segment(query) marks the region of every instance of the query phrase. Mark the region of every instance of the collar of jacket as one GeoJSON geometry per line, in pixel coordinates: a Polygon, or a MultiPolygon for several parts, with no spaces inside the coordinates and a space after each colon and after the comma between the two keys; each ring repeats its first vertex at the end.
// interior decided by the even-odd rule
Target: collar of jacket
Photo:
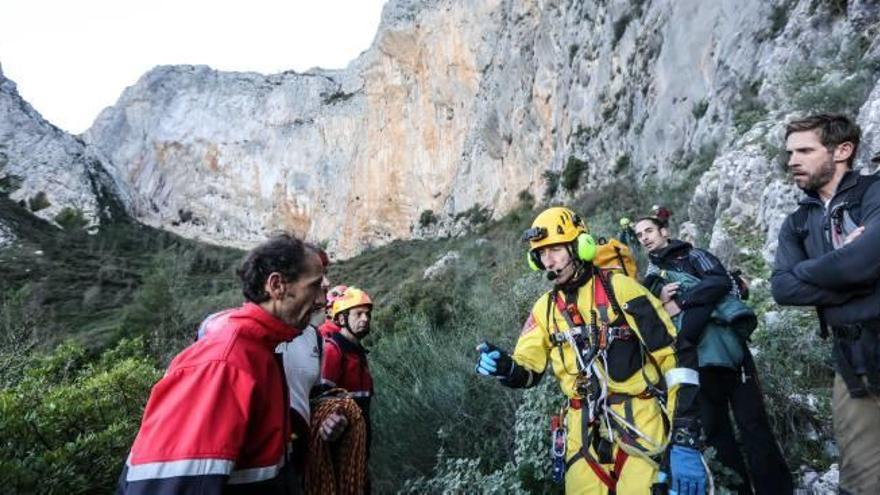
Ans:
{"type": "Polygon", "coordinates": [[[241,325],[241,330],[242,334],[254,339],[265,342],[273,348],[282,342],[289,341],[301,334],[302,330],[296,328],[285,323],[276,317],[272,315],[255,303],[247,302],[242,307],[235,311],[229,316],[230,320],[249,320],[248,324],[241,325]]]}
{"type": "Polygon", "coordinates": [[[344,352],[351,352],[364,355],[368,354],[368,350],[362,346],[359,342],[353,342],[348,339],[339,332],[338,332],[331,335],[330,338],[334,340],[340,347],[344,352]]]}
{"type": "MultiPolygon", "coordinates": [[[[855,186],[858,180],[860,174],[853,170],[848,170],[843,176],[829,203],[833,202],[836,197],[847,190],[855,186]]],[[[820,198],[817,191],[805,191],[805,195],[799,200],[799,204],[804,205],[818,205],[824,207],[825,203],[820,198]]]]}
{"type": "Polygon", "coordinates": [[[337,333],[341,331],[341,327],[332,320],[328,319],[320,326],[319,331],[324,335],[328,335],[337,333]]]}
{"type": "Polygon", "coordinates": [[[677,258],[686,255],[692,248],[692,244],[676,239],[670,239],[666,247],[660,249],[655,252],[649,253],[649,257],[651,261],[657,261],[672,258],[677,258]]]}

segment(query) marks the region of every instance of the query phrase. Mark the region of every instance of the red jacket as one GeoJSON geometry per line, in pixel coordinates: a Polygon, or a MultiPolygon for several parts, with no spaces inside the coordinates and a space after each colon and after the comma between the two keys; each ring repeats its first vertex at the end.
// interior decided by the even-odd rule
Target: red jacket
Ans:
{"type": "Polygon", "coordinates": [[[339,387],[348,391],[361,408],[369,426],[369,412],[370,400],[373,394],[373,380],[367,362],[367,351],[358,343],[354,343],[345,338],[341,333],[334,333],[324,339],[323,356],[321,371],[322,383],[323,387],[339,387]]]}
{"type": "Polygon", "coordinates": [[[246,492],[287,493],[285,483],[289,430],[287,391],[283,371],[274,351],[279,342],[291,340],[300,333],[254,304],[249,303],[225,314],[222,328],[212,331],[179,354],[171,363],[164,377],[153,387],[140,428],[121,476],[117,494],[177,493],[193,494],[246,492]]]}
{"type": "Polygon", "coordinates": [[[337,333],[341,331],[341,327],[332,320],[328,319],[322,324],[321,324],[318,330],[322,338],[328,338],[333,334],[337,333]]]}

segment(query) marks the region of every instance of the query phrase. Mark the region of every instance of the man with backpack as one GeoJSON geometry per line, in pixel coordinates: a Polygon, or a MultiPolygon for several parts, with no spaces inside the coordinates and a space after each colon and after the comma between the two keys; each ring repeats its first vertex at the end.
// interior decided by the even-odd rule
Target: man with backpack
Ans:
{"type": "Polygon", "coordinates": [[[832,333],[835,370],[833,397],[834,433],[840,452],[840,493],[880,493],[880,351],[877,338],[880,327],[880,188],[876,176],[863,176],[851,170],[862,132],[847,116],[820,114],[789,122],[785,134],[788,168],[797,186],[806,193],[796,211],[787,217],[781,228],[771,284],[774,299],[781,305],[816,306],[823,338],[832,333]]]}
{"type": "Polygon", "coordinates": [[[528,263],[533,270],[543,270],[555,286],[538,300],[527,318],[512,355],[486,341],[478,346],[477,374],[497,377],[502,385],[519,389],[536,385],[550,363],[566,399],[559,416],[554,416],[551,423],[553,439],[553,475],[557,482],[565,482],[565,494],[650,493],[671,488],[680,494],[703,495],[707,483],[699,442],[700,428],[695,401],[698,380],[695,349],[677,346],[673,324],[656,299],[630,276],[624,275],[626,263],[620,263],[621,242],[598,244],[588,232],[585,223],[568,208],[552,207],[539,214],[522,238],[529,243],[528,263]],[[613,268],[604,271],[607,262],[613,268]]]}
{"type": "Polygon", "coordinates": [[[635,230],[639,241],[648,253],[649,263],[644,283],[660,299],[678,327],[678,339],[685,340],[697,347],[700,381],[700,407],[702,423],[708,445],[715,448],[720,462],[738,474],[741,481],[733,487],[741,494],[752,494],[752,484],[757,494],[779,494],[792,492],[792,478],[770,426],[754,364],[746,343],[757,324],[755,313],[741,302],[738,285],[715,256],[686,242],[670,238],[668,227],[669,216],[652,215],[637,219],[635,230]],[[738,447],[730,419],[731,408],[748,460],[748,470],[738,447]]]}

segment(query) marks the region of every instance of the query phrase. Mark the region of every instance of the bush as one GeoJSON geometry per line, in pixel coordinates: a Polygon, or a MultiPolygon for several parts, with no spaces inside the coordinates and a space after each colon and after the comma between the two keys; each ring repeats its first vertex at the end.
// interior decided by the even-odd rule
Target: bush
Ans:
{"type": "Polygon", "coordinates": [[[770,26],[768,34],[769,38],[776,38],[784,29],[788,22],[788,17],[790,6],[785,4],[780,5],[773,5],[770,17],[770,26]]]}
{"type": "Polygon", "coordinates": [[[34,196],[28,199],[28,207],[32,212],[36,212],[47,208],[51,205],[45,192],[41,191],[34,196]]]}
{"type": "Polygon", "coordinates": [[[524,318],[543,286],[540,277],[513,278],[524,268],[495,271],[492,279],[483,276],[476,263],[463,261],[439,279],[413,284],[398,292],[403,299],[389,304],[386,310],[377,308],[380,313],[389,312],[394,322],[377,314],[375,340],[370,356],[377,392],[372,413],[375,435],[373,458],[374,477],[385,485],[375,487],[381,492],[388,492],[408,479],[428,475],[437,461],[437,450],[424,448],[429,445],[442,449],[454,458],[480,458],[479,465],[491,471],[508,462],[513,438],[517,393],[473,373],[476,354],[475,347],[481,340],[488,340],[510,349],[524,318]],[[438,319],[430,313],[449,303],[444,318],[438,319]],[[410,291],[421,285],[420,296],[417,300],[410,291]]]}
{"type": "Polygon", "coordinates": [[[524,208],[530,210],[534,208],[535,203],[535,199],[533,195],[529,191],[524,189],[519,192],[517,196],[520,208],[524,208]]]}
{"type": "Polygon", "coordinates": [[[81,210],[69,207],[64,207],[55,217],[55,222],[59,224],[64,230],[76,230],[81,229],[87,226],[89,222],[84,216],[81,210]]]}
{"type": "Polygon", "coordinates": [[[69,342],[47,355],[34,354],[22,380],[0,390],[0,474],[5,489],[13,493],[52,492],[57,493],[108,493],[112,491],[139,425],[145,403],[153,383],[159,379],[161,372],[144,354],[142,342],[122,340],[116,348],[97,359],[90,359],[81,345],[69,342]]]}
{"type": "Polygon", "coordinates": [[[703,99],[696,103],[695,103],[692,109],[692,113],[695,119],[698,120],[702,118],[706,113],[709,107],[709,103],[707,99],[703,99]]]}
{"type": "Polygon", "coordinates": [[[618,157],[615,163],[614,172],[619,173],[626,171],[629,167],[631,163],[631,159],[629,154],[625,153],[618,157]]]}
{"type": "Polygon", "coordinates": [[[761,315],[768,314],[769,318],[758,319],[761,323],[753,338],[755,357],[765,401],[773,429],[790,466],[808,465],[814,468],[825,470],[832,462],[826,447],[832,440],[831,421],[831,389],[834,375],[829,342],[821,340],[818,335],[818,324],[814,311],[790,309],[779,310],[772,305],[767,289],[754,291],[755,299],[753,303],[761,315]]]}
{"type": "Polygon", "coordinates": [[[437,223],[438,219],[432,210],[428,209],[421,212],[419,219],[419,223],[420,227],[424,228],[437,223]]]}
{"type": "Polygon", "coordinates": [[[8,163],[8,157],[4,151],[6,146],[0,143],[0,196],[4,196],[20,188],[23,181],[21,177],[3,173],[4,169],[8,163]]]}
{"type": "Polygon", "coordinates": [[[803,112],[856,113],[868,96],[874,85],[875,75],[869,64],[863,69],[854,73],[840,74],[835,77],[825,77],[826,71],[815,66],[805,65],[796,66],[788,73],[783,83],[788,100],[790,106],[803,112]]]}
{"type": "Polygon", "coordinates": [[[552,198],[558,190],[560,175],[559,173],[553,171],[547,170],[541,175],[545,182],[545,187],[544,196],[545,200],[552,198]]]}
{"type": "Polygon", "coordinates": [[[842,41],[834,60],[821,66],[807,63],[797,64],[786,69],[781,82],[786,104],[791,109],[803,112],[857,113],[869,95],[880,72],[880,61],[876,57],[867,55],[871,40],[863,34],[849,37],[842,41]]]}
{"type": "Polygon", "coordinates": [[[491,210],[487,207],[485,207],[477,203],[467,210],[466,210],[455,215],[456,220],[463,219],[471,226],[478,226],[487,223],[491,218],[491,210]]]}
{"type": "Polygon", "coordinates": [[[760,82],[756,81],[744,87],[739,99],[733,106],[733,123],[736,130],[740,135],[744,134],[767,115],[767,110],[765,105],[758,97],[758,90],[760,86],[760,82]]]}
{"type": "Polygon", "coordinates": [[[613,46],[616,46],[625,33],[628,26],[632,19],[631,14],[627,13],[614,22],[613,27],[613,46]]]}
{"type": "Polygon", "coordinates": [[[566,164],[562,174],[561,184],[564,189],[569,192],[574,192],[579,186],[581,176],[587,168],[587,162],[571,155],[566,162],[566,164]]]}

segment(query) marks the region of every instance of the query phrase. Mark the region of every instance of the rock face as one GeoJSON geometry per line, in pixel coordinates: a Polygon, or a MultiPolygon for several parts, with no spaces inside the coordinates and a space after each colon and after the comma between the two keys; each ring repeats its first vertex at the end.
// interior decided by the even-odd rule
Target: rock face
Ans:
{"type": "Polygon", "coordinates": [[[880,144],[878,69],[878,9],[874,2],[806,0],[681,1],[457,0],[392,0],[386,7],[373,45],[344,70],[268,75],[217,72],[205,67],[159,67],[140,78],[82,137],[108,159],[113,175],[126,186],[137,216],[148,223],[223,244],[250,245],[275,228],[292,229],[324,242],[338,255],[351,255],[364,247],[419,234],[420,213],[431,209],[443,221],[478,206],[500,215],[515,204],[520,190],[544,197],[544,172],[560,173],[573,164],[584,168],[571,191],[558,190],[553,199],[562,200],[618,180],[673,187],[699,181],[687,224],[729,257],[739,253],[745,238],[753,251],[770,257],[778,224],[797,196],[772,158],[781,146],[780,123],[797,111],[844,110],[857,114],[866,131],[863,155],[880,144]]]}
{"type": "MultiPolygon", "coordinates": [[[[15,84],[4,76],[0,70],[0,194],[8,194],[10,198],[31,208],[37,216],[54,222],[59,214],[81,214],[88,223],[95,225],[102,219],[124,211],[125,200],[115,182],[102,166],[100,158],[80,140],[62,131],[46,121],[27,103],[19,96],[15,84]]],[[[0,245],[12,235],[11,229],[0,226],[0,245]]]]}

